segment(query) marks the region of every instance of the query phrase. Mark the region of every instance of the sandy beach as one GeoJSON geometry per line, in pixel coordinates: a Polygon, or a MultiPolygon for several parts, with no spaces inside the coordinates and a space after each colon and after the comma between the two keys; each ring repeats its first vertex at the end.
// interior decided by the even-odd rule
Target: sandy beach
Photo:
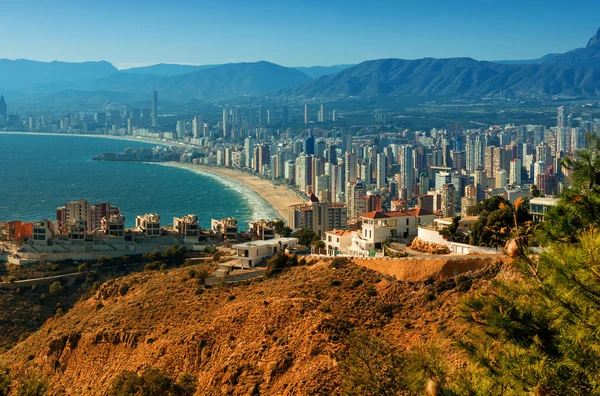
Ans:
{"type": "Polygon", "coordinates": [[[243,185],[257,193],[277,210],[277,211],[286,221],[288,217],[288,206],[296,204],[304,203],[308,200],[303,200],[299,197],[294,192],[283,186],[277,186],[269,181],[260,178],[256,176],[250,175],[241,171],[224,168],[208,167],[204,166],[172,162],[171,165],[189,169],[200,170],[216,174],[234,181],[243,185]]]}

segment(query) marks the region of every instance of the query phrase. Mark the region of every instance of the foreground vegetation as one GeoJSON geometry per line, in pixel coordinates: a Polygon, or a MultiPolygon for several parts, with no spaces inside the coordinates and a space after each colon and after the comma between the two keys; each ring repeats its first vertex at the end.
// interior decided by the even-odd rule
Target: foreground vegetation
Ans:
{"type": "Polygon", "coordinates": [[[491,285],[464,299],[460,306],[460,316],[467,329],[453,341],[467,365],[453,371],[447,357],[440,355],[437,346],[416,349],[409,353],[399,353],[384,342],[364,333],[354,340],[348,356],[344,393],[379,395],[402,392],[409,394],[450,395],[600,395],[600,137],[589,136],[589,148],[577,153],[574,159],[565,159],[563,166],[572,173],[571,184],[561,197],[560,203],[550,211],[546,221],[533,231],[521,202],[513,206],[497,198],[484,201],[473,208],[472,214],[481,216],[471,236],[472,242],[491,240],[499,244],[511,239],[518,257],[507,276],[495,279],[491,285]],[[529,255],[528,246],[541,244],[547,248],[539,255],[529,255]],[[378,378],[382,373],[388,374],[385,378],[378,378]],[[379,388],[384,383],[386,390],[379,388]]]}

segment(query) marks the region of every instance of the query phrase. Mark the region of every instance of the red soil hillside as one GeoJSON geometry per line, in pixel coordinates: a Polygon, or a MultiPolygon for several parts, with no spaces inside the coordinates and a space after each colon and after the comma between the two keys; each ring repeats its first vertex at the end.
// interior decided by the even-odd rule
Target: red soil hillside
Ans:
{"type": "Polygon", "coordinates": [[[274,278],[255,280],[245,284],[200,288],[189,274],[192,267],[131,275],[105,283],[92,298],[77,303],[66,315],[52,321],[0,357],[0,367],[9,368],[14,391],[24,379],[34,377],[48,385],[48,394],[85,395],[105,395],[116,376],[125,369],[140,373],[150,367],[160,368],[174,378],[183,373],[190,373],[198,378],[197,395],[244,395],[339,394],[341,385],[339,364],[346,346],[347,335],[354,329],[368,329],[402,348],[431,339],[450,339],[460,328],[456,316],[456,303],[470,290],[487,285],[500,266],[495,265],[460,278],[412,283],[399,281],[375,271],[352,264],[339,268],[331,268],[327,262],[305,267],[295,267],[274,278]]]}

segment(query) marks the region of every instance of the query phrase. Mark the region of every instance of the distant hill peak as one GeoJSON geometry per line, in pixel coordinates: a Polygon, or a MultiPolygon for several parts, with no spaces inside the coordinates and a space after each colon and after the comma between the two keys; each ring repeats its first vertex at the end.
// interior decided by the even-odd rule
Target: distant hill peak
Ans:
{"type": "Polygon", "coordinates": [[[597,46],[600,45],[600,27],[597,32],[589,41],[587,45],[588,48],[593,46],[597,46]]]}

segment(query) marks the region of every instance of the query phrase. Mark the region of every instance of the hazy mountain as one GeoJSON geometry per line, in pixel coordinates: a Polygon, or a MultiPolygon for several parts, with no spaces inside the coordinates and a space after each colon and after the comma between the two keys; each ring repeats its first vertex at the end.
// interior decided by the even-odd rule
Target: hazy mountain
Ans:
{"type": "Polygon", "coordinates": [[[542,64],[547,62],[552,58],[561,54],[554,54],[548,54],[540,58],[535,59],[517,60],[498,60],[490,61],[494,63],[509,64],[542,64]]]}
{"type": "Polygon", "coordinates": [[[118,72],[118,69],[108,62],[103,61],[95,62],[85,62],[77,63],[53,61],[54,62],[43,62],[20,59],[14,60],[4,59],[0,59],[0,88],[5,89],[27,90],[37,88],[39,84],[48,85],[55,85],[62,87],[67,83],[90,78],[101,78],[109,75],[118,72]]]}
{"type": "Polygon", "coordinates": [[[568,67],[600,67],[600,28],[597,33],[589,40],[587,46],[583,48],[578,48],[567,52],[563,54],[559,53],[549,54],[537,59],[521,60],[507,60],[493,61],[494,63],[511,64],[544,64],[568,67]]]}
{"type": "Polygon", "coordinates": [[[590,68],[572,68],[547,65],[510,65],[478,61],[468,58],[437,59],[428,58],[416,60],[387,59],[368,61],[342,71],[334,75],[324,76],[307,83],[280,92],[278,94],[307,97],[364,96],[409,96],[414,95],[451,97],[456,96],[479,96],[492,95],[509,91],[519,94],[557,94],[584,96],[600,94],[600,69],[590,68]]]}
{"type": "Polygon", "coordinates": [[[87,91],[111,91],[133,93],[148,93],[153,90],[158,90],[161,97],[180,102],[195,98],[206,100],[244,96],[256,96],[265,94],[311,80],[309,76],[295,69],[262,61],[251,63],[236,63],[204,68],[194,72],[175,76],[154,76],[147,74],[134,74],[127,72],[119,72],[104,78],[85,81],[80,82],[74,85],[75,89],[87,91]]]}
{"type": "Polygon", "coordinates": [[[539,59],[527,60],[486,62],[465,58],[438,59],[428,58],[415,60],[389,59],[367,61],[341,71],[337,74],[320,77],[307,83],[278,92],[278,94],[306,97],[363,96],[367,97],[388,96],[442,96],[446,97],[494,95],[509,92],[517,94],[532,95],[596,96],[600,94],[600,28],[597,34],[589,40],[586,47],[573,50],[563,54],[549,54],[539,59]]]}
{"type": "Polygon", "coordinates": [[[294,68],[299,70],[314,78],[337,73],[354,65],[351,64],[342,64],[344,65],[320,66],[298,67],[294,68]]]}
{"type": "Polygon", "coordinates": [[[600,28],[597,33],[589,40],[587,46],[583,48],[574,49],[563,54],[559,54],[545,59],[544,64],[569,67],[591,67],[600,68],[600,28]]]}
{"type": "Polygon", "coordinates": [[[214,67],[220,65],[191,65],[171,64],[162,63],[158,64],[121,70],[122,73],[140,74],[147,74],[157,76],[173,76],[191,73],[204,69],[214,67]]]}
{"type": "MultiPolygon", "coordinates": [[[[222,66],[221,64],[209,65],[193,65],[171,64],[162,63],[153,65],[133,68],[120,70],[121,72],[133,74],[145,74],[157,76],[173,76],[187,74],[201,70],[211,68],[218,66],[222,66]]],[[[346,65],[318,66],[300,67],[292,67],[314,78],[335,73],[354,65],[348,64],[346,65]]]]}

